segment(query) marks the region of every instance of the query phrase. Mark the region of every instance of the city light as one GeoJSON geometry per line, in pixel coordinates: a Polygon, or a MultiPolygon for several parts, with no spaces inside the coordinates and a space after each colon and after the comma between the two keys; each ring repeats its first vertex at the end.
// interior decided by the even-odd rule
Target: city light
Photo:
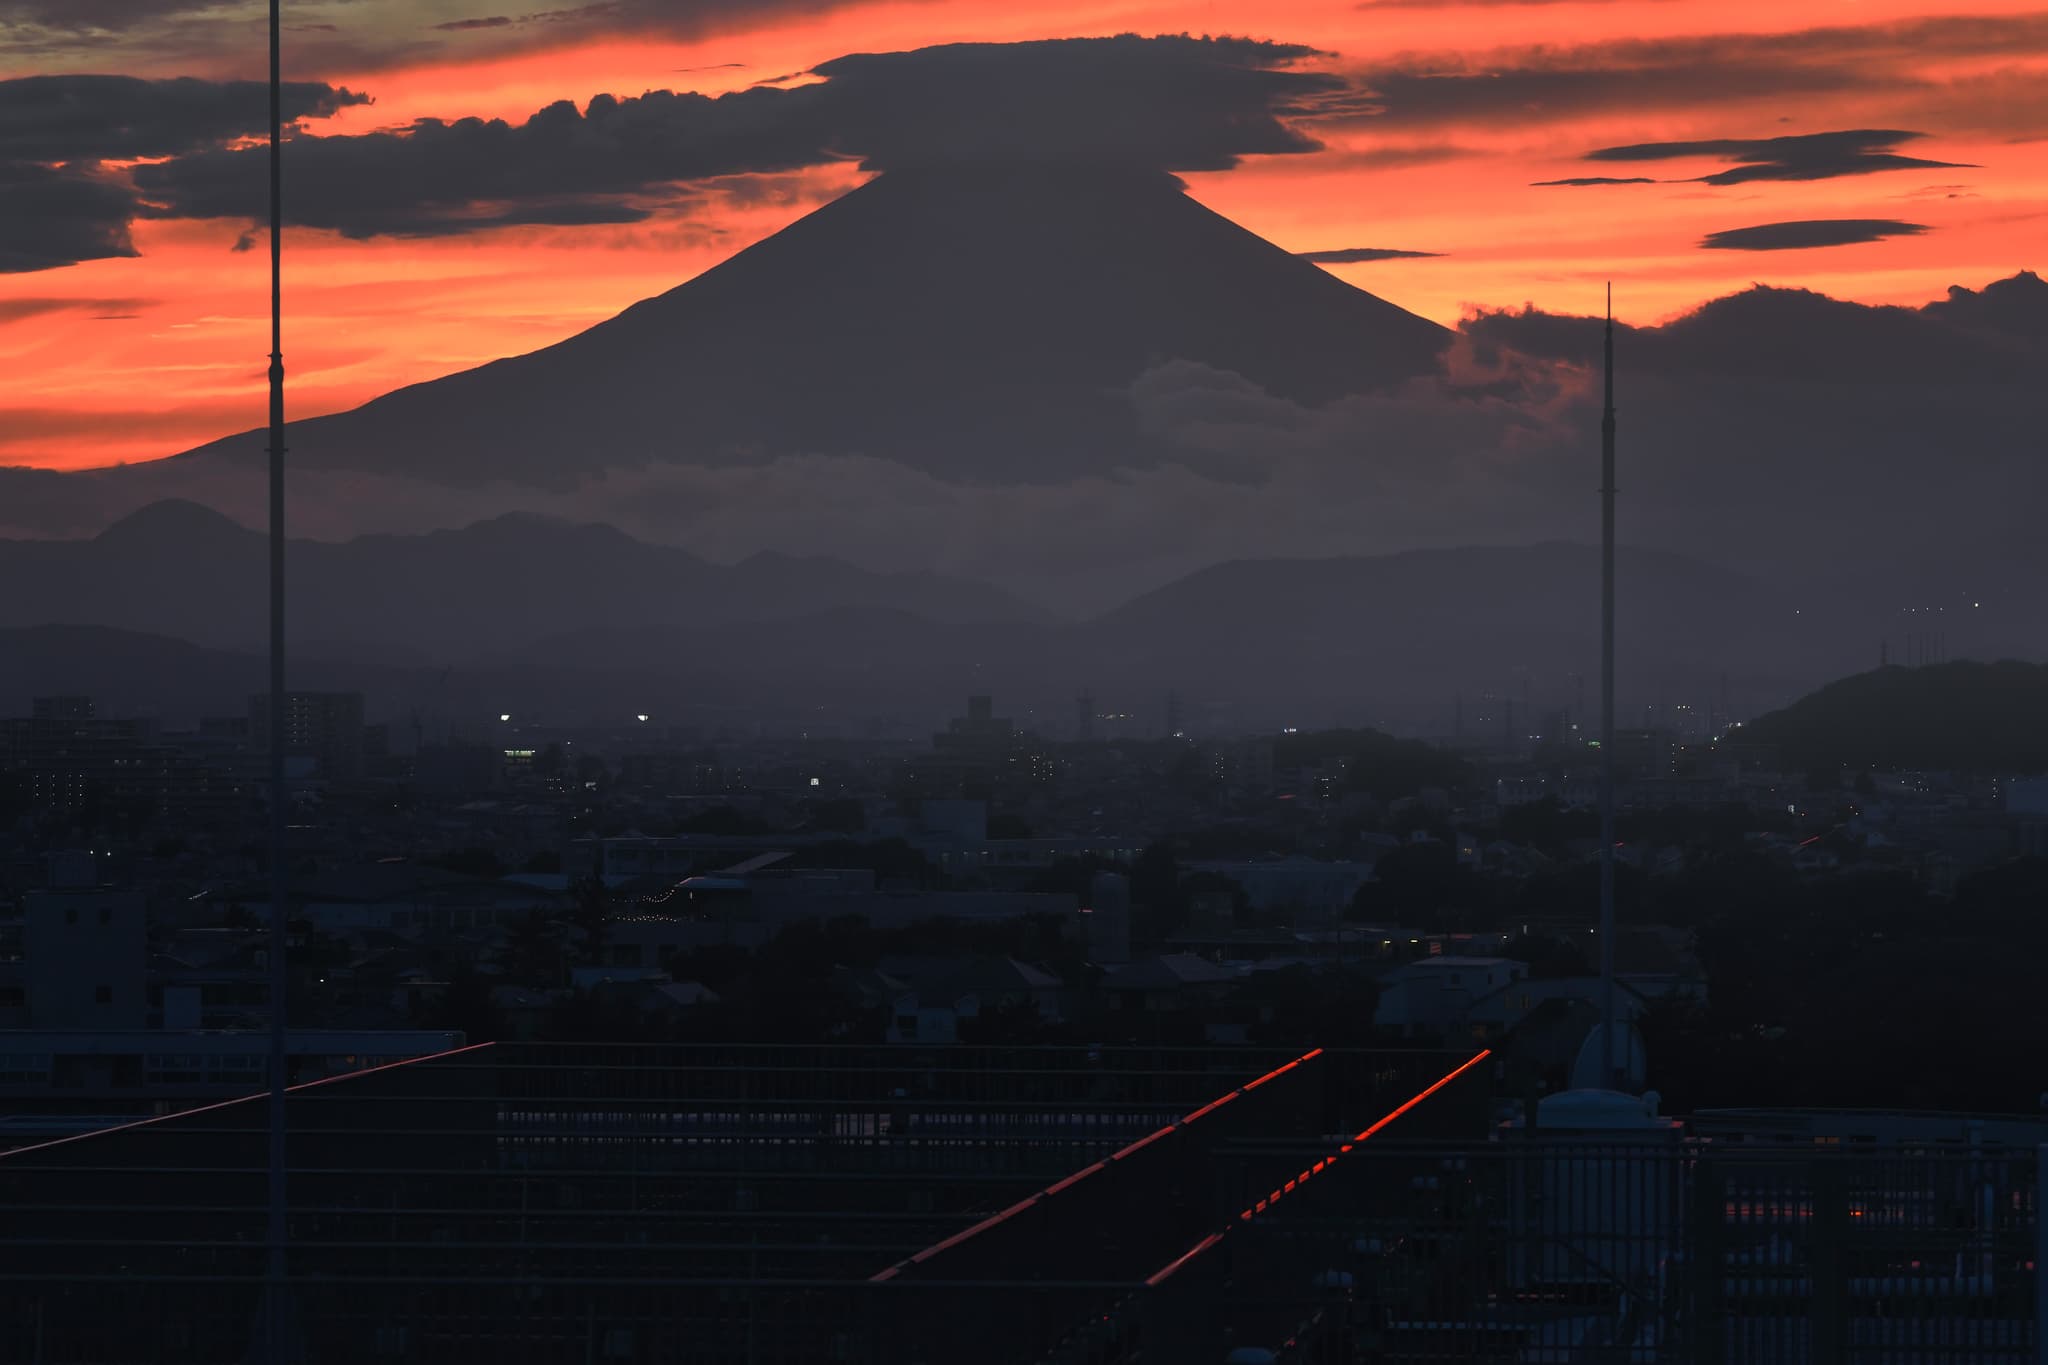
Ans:
{"type": "Polygon", "coordinates": [[[643,724],[649,720],[649,715],[645,713],[638,713],[636,719],[643,724]]]}
{"type": "Polygon", "coordinates": [[[508,722],[512,719],[510,713],[501,713],[498,719],[502,722],[508,722]]]}

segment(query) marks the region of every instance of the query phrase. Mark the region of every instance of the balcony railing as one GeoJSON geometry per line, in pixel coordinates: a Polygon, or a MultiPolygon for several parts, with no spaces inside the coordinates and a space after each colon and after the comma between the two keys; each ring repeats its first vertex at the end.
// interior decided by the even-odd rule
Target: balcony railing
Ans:
{"type": "MultiPolygon", "coordinates": [[[[488,1046],[294,1089],[289,1098],[290,1294],[304,1362],[414,1360],[437,1362],[1035,1360],[1099,1307],[1115,1305],[1157,1250],[1211,1223],[1229,1144],[1341,1132],[1356,1113],[1382,1109],[1448,1063],[1429,1051],[1286,1054],[1257,1049],[488,1046]],[[1083,1250],[1113,1231],[1131,1254],[1087,1260],[1083,1250]],[[994,1218],[1025,1203],[1032,1217],[994,1218]]],[[[265,1109],[259,1097],[0,1154],[0,1359],[63,1363],[244,1361],[261,1294],[265,1109]]]]}

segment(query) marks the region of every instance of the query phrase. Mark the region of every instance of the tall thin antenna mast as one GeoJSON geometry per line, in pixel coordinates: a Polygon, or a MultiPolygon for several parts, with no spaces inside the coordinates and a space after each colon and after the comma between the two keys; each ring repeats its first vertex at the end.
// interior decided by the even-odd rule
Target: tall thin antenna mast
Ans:
{"type": "Polygon", "coordinates": [[[268,1365],[286,1365],[289,1354],[285,1140],[285,1093],[287,1085],[287,992],[288,892],[286,858],[286,734],[284,574],[284,425],[281,299],[282,200],[281,195],[281,0],[269,0],[270,125],[269,166],[271,348],[269,368],[269,445],[268,450],[270,579],[269,684],[270,862],[271,920],[269,941],[270,1023],[268,1125],[268,1211],[264,1335],[268,1365]]]}
{"type": "Polygon", "coordinates": [[[1615,585],[1615,471],[1614,336],[1610,281],[1608,285],[1604,341],[1604,398],[1602,422],[1602,696],[1600,780],[1600,948],[1602,1043],[1604,1051],[1603,1079],[1608,1088],[1622,1089],[1617,1056],[1615,992],[1614,823],[1615,585]]]}

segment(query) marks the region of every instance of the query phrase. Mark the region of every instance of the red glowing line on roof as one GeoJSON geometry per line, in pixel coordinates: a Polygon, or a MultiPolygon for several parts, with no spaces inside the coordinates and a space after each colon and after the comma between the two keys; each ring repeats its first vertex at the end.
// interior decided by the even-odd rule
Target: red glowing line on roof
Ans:
{"type": "MultiPolygon", "coordinates": [[[[1338,1158],[1379,1133],[1490,1056],[1491,1049],[1483,1049],[1460,1065],[1341,1145],[1335,1153],[1320,1159],[1262,1198],[1240,1211],[1235,1222],[1248,1222],[1334,1163],[1338,1158]]],[[[1155,1287],[1222,1239],[1224,1231],[1210,1235],[1145,1280],[1147,1287],[1155,1287]]]]}
{"type": "MultiPolygon", "coordinates": [[[[247,1103],[266,1097],[271,1092],[265,1091],[255,1093],[81,1133],[74,1134],[0,1152],[1,1160],[123,1131],[127,1131],[247,1103]]],[[[338,1081],[347,1080],[381,1071],[455,1056],[494,1046],[494,1042],[488,1041],[324,1077],[287,1087],[286,1094],[294,1094],[338,1081]]]]}
{"type": "Polygon", "coordinates": [[[1222,1239],[1223,1233],[1210,1233],[1186,1252],[1146,1279],[1144,1283],[1148,1287],[1156,1287],[1172,1275],[1184,1264],[1203,1253],[1222,1239]]]}
{"type": "Polygon", "coordinates": [[[870,1277],[870,1282],[886,1282],[908,1268],[919,1264],[998,1225],[1159,1140],[1183,1128],[1228,1103],[1320,1056],[1325,1049],[1318,1047],[1209,1102],[1165,1126],[1142,1137],[1102,1159],[1071,1174],[995,1214],[916,1253],[870,1277]]]}

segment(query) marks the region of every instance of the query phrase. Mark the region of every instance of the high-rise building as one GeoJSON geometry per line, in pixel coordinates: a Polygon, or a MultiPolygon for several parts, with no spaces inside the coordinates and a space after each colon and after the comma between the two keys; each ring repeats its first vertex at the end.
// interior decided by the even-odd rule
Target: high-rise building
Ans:
{"type": "Polygon", "coordinates": [[[34,698],[32,716],[0,719],[0,767],[38,807],[73,811],[97,799],[162,807],[182,773],[175,754],[161,744],[154,720],[99,718],[92,698],[80,696],[34,698]]]}
{"type": "MultiPolygon", "coordinates": [[[[364,754],[364,702],[361,692],[294,692],[286,694],[284,724],[286,757],[311,760],[318,775],[332,781],[346,781],[361,777],[364,754]]],[[[267,750],[270,731],[268,694],[258,694],[250,698],[250,735],[259,748],[267,750]]]]}
{"type": "Polygon", "coordinates": [[[59,695],[34,698],[32,704],[32,717],[40,721],[90,721],[96,717],[96,704],[90,696],[78,695],[59,695]]]}

